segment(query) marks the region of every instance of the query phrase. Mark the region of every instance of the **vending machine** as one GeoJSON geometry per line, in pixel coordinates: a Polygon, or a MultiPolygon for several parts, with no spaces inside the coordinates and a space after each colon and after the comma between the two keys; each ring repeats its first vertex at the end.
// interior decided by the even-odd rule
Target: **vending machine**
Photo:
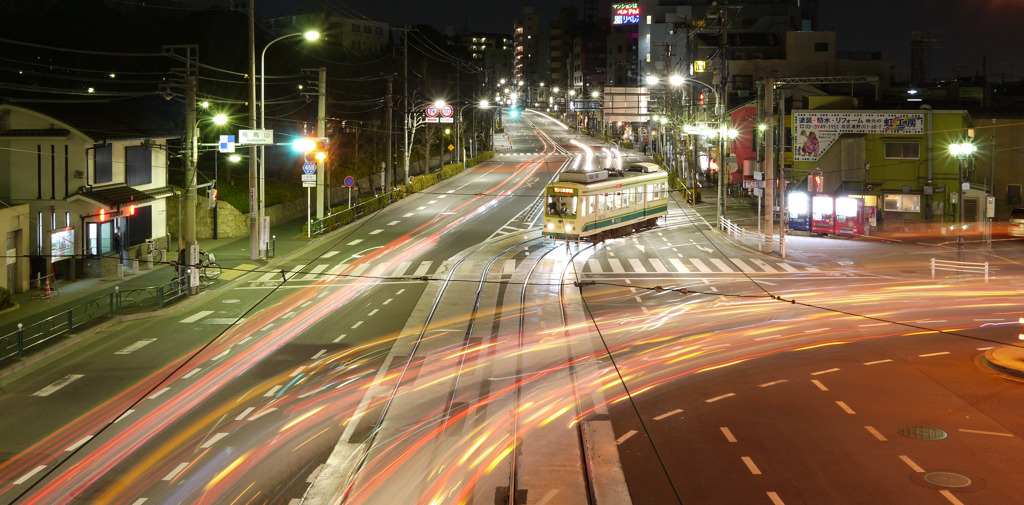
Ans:
{"type": "Polygon", "coordinates": [[[789,228],[793,230],[806,231],[811,231],[810,197],[807,193],[799,192],[794,192],[788,194],[787,201],[787,208],[789,216],[789,228]]]}
{"type": "Polygon", "coordinates": [[[835,214],[834,201],[833,197],[826,195],[814,195],[811,199],[811,233],[831,234],[835,233],[835,214]]]}
{"type": "Polygon", "coordinates": [[[847,197],[840,197],[835,199],[835,231],[836,235],[855,236],[865,234],[865,227],[866,217],[864,209],[863,200],[857,198],[847,197]]]}

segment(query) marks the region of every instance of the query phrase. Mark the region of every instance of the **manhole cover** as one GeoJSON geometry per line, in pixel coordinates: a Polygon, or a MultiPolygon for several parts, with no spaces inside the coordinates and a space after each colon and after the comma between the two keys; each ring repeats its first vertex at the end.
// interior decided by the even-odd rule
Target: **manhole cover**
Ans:
{"type": "Polygon", "coordinates": [[[972,483],[971,479],[963,475],[950,472],[933,472],[924,475],[924,480],[932,484],[944,487],[953,488],[961,488],[970,486],[972,483]]]}
{"type": "Polygon", "coordinates": [[[941,429],[928,427],[916,426],[907,426],[897,429],[898,433],[909,438],[913,438],[923,440],[939,440],[947,437],[947,433],[941,429]]]}

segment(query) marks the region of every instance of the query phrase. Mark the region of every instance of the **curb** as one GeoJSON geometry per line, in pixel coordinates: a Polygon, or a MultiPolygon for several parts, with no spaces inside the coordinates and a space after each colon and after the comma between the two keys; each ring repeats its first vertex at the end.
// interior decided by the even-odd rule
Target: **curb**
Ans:
{"type": "Polygon", "coordinates": [[[1010,345],[987,350],[984,354],[983,359],[985,364],[991,369],[998,372],[1018,378],[1024,378],[1024,349],[1013,345],[1010,345]]]}

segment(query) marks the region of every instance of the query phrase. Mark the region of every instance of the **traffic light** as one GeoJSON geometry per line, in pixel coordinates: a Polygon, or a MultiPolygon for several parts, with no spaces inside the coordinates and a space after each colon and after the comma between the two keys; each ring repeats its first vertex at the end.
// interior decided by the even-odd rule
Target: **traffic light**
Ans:
{"type": "Polygon", "coordinates": [[[808,191],[811,192],[819,193],[823,191],[823,176],[820,174],[811,174],[808,178],[808,191]]]}
{"type": "Polygon", "coordinates": [[[509,117],[512,118],[516,118],[519,114],[519,113],[518,109],[512,108],[510,109],[509,110],[509,117]]]}
{"type": "Polygon", "coordinates": [[[103,208],[101,208],[99,214],[99,218],[100,222],[104,222],[106,218],[106,210],[103,208]]]}
{"type": "Polygon", "coordinates": [[[209,208],[216,208],[217,204],[218,190],[214,187],[209,187],[208,190],[208,195],[207,193],[209,204],[209,208]]]}
{"type": "Polygon", "coordinates": [[[294,140],[292,146],[295,151],[303,152],[305,162],[314,162],[323,163],[327,159],[328,153],[328,138],[324,137],[315,138],[313,137],[305,137],[294,140]]]}
{"type": "Polygon", "coordinates": [[[701,92],[698,96],[698,101],[699,105],[705,105],[706,103],[706,97],[705,93],[701,92]]]}

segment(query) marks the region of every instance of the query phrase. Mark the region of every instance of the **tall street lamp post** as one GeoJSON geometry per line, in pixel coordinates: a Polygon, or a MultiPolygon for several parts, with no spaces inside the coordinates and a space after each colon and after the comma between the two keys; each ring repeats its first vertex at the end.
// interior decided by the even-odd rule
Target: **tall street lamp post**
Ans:
{"type": "MultiPolygon", "coordinates": [[[[271,45],[286,38],[303,37],[310,41],[318,40],[320,34],[316,31],[309,31],[302,33],[291,33],[272,40],[266,44],[261,53],[260,68],[260,130],[265,129],[265,106],[266,102],[265,91],[265,56],[268,49],[271,45]]],[[[259,235],[259,248],[261,252],[266,250],[267,237],[263,236],[263,222],[265,215],[265,147],[260,145],[258,151],[258,168],[259,190],[257,222],[257,228],[259,235]]]]}
{"type": "Polygon", "coordinates": [[[958,231],[957,244],[957,259],[960,263],[964,261],[964,200],[965,186],[963,180],[963,170],[964,160],[970,156],[975,152],[976,148],[971,142],[958,142],[949,145],[949,153],[958,160],[958,185],[957,208],[957,227],[958,231]]]}

